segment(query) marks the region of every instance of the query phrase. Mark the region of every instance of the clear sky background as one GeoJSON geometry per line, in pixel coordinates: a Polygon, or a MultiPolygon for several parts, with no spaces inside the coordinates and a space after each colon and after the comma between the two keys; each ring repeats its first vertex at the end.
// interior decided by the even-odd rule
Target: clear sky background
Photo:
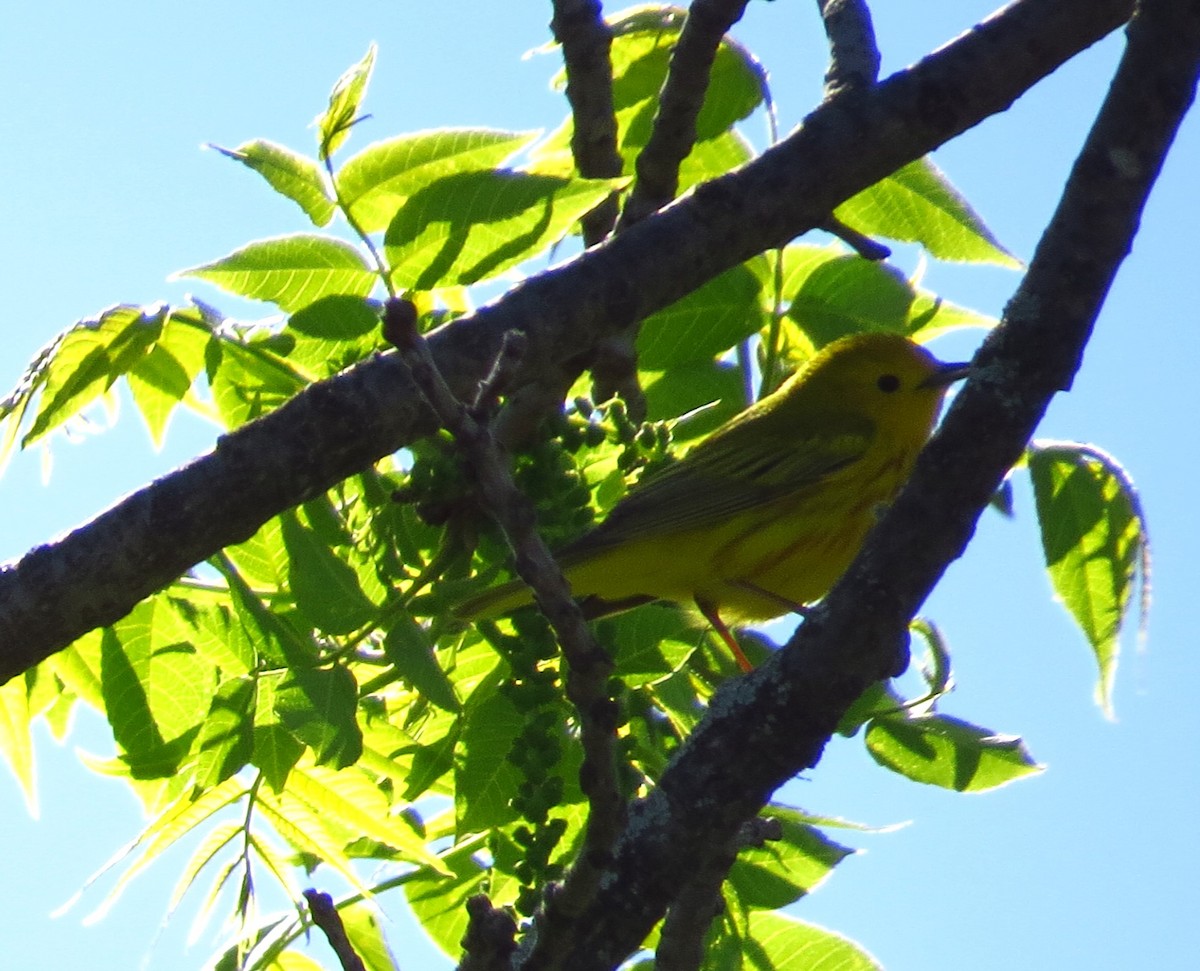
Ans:
{"type": "MultiPolygon", "coordinates": [[[[1146,652],[1128,636],[1116,685],[1116,722],[1107,722],[1092,701],[1093,661],[1045,578],[1027,481],[1018,475],[1016,522],[989,515],[925,608],[952,640],[959,688],[942,710],[1001,732],[1020,734],[1049,771],[988,795],[966,797],[915,785],[874,767],[858,739],[834,741],[820,767],[779,794],[784,801],[877,826],[912,821],[899,831],[854,837],[867,852],[848,861],[795,913],[858,939],[892,971],[1184,968],[1196,966],[1200,860],[1199,647],[1195,621],[1200,527],[1196,499],[1200,356],[1193,241],[1199,221],[1200,121],[1193,115],[1183,129],[1104,311],[1074,390],[1056,400],[1038,435],[1095,442],[1119,457],[1140,487],[1155,549],[1154,603],[1146,652]]],[[[304,217],[251,173],[199,145],[266,137],[312,153],[311,121],[338,75],[378,41],[380,57],[366,108],[375,117],[355,131],[351,150],[399,132],[448,125],[549,129],[566,110],[546,82],[559,63],[553,56],[521,57],[548,39],[549,3],[487,3],[482,0],[168,4],[115,0],[107,4],[24,4],[7,11],[0,46],[4,154],[0,158],[0,278],[4,283],[0,394],[12,387],[28,361],[56,332],[114,302],[181,301],[192,285],[165,281],[172,271],[215,258],[254,238],[305,229],[304,217]]],[[[137,880],[103,921],[83,925],[108,883],[62,917],[49,914],[144,823],[129,792],[80,768],[76,750],[109,756],[112,738],[98,719],[82,718],[64,747],[38,730],[40,818],[31,819],[19,790],[1,771],[0,946],[4,966],[108,969],[199,967],[215,947],[212,931],[187,948],[191,908],[158,932],[173,882],[189,851],[172,853],[137,880]]],[[[934,156],[1010,251],[1029,258],[1102,96],[1123,42],[1114,36],[1042,83],[1015,106],[934,156]]],[[[164,449],[157,453],[128,401],[116,429],[73,442],[56,438],[48,483],[38,451],[20,455],[0,481],[0,561],[89,518],[127,492],[212,446],[214,430],[195,419],[176,418],[164,449]]],[[[753,3],[735,33],[770,69],[785,131],[818,99],[826,52],[812,2],[753,3]]],[[[900,4],[877,0],[874,10],[886,75],[969,28],[992,4],[968,0],[900,4]]],[[[997,315],[1019,279],[1012,271],[933,266],[925,283],[954,301],[997,315]]],[[[413,929],[397,899],[388,910],[394,949],[408,971],[448,966],[413,929]]],[[[944,358],[970,353],[973,335],[936,346],[944,358]]],[[[239,309],[214,290],[196,287],[196,294],[229,310],[239,309]]],[[[761,140],[761,118],[748,131],[761,140]]]]}

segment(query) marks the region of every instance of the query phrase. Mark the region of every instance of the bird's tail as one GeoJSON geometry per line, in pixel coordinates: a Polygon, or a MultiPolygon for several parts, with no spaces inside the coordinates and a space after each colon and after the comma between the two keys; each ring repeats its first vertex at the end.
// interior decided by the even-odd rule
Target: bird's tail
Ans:
{"type": "Polygon", "coordinates": [[[528,586],[517,578],[485,590],[461,602],[453,608],[453,613],[456,618],[470,622],[501,617],[533,602],[532,594],[528,586]]]}

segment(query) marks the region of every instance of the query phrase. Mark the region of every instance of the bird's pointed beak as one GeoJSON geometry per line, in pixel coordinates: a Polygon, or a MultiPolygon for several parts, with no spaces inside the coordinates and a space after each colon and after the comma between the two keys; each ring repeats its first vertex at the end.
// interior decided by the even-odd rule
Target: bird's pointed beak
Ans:
{"type": "Polygon", "coordinates": [[[954,383],[967,377],[970,373],[971,367],[970,362],[955,362],[951,363],[940,363],[937,370],[922,382],[920,387],[934,389],[945,388],[954,383]]]}

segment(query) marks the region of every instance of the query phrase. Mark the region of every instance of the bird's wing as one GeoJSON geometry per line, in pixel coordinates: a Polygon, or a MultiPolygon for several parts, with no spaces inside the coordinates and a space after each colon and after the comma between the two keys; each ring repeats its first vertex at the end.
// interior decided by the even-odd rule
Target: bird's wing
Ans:
{"type": "Polygon", "coordinates": [[[730,427],[726,433],[703,442],[679,461],[639,484],[617,504],[600,525],[561,551],[559,558],[565,565],[632,538],[700,527],[813,486],[861,458],[869,446],[874,428],[867,418],[855,421],[821,422],[818,430],[793,429],[782,442],[775,435],[743,434],[745,428],[730,427]]]}

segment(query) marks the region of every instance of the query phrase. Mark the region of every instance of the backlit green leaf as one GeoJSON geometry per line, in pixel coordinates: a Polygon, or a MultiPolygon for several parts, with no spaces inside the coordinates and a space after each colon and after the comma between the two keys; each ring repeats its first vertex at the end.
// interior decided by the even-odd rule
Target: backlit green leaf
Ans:
{"type": "Polygon", "coordinates": [[[643,367],[657,371],[716,357],[761,329],[766,324],[761,295],[766,266],[765,258],[757,257],[753,266],[741,265],[722,274],[644,321],[638,339],[639,364],[643,367]]]}
{"type": "Polygon", "coordinates": [[[618,185],[616,181],[569,179],[507,171],[460,172],[434,181],[415,191],[390,223],[385,236],[385,249],[396,287],[426,290],[449,286],[469,285],[492,277],[542,252],[564,236],[577,220],[601,202],[618,185]]]}
{"type": "Polygon", "coordinates": [[[37,817],[37,802],[32,737],[30,731],[30,715],[27,690],[27,677],[15,677],[0,687],[0,750],[21,787],[31,816],[37,817]]]}
{"type": "Polygon", "coordinates": [[[178,271],[172,278],[191,277],[205,280],[235,295],[274,303],[287,312],[294,312],[322,297],[337,294],[367,297],[374,288],[377,278],[359,251],[348,243],[331,237],[309,234],[294,234],[253,242],[215,261],[178,271]]]}
{"type": "Polygon", "coordinates": [[[367,971],[395,971],[399,966],[385,940],[379,912],[372,903],[361,901],[342,907],[338,910],[353,950],[362,959],[367,971]]]}
{"type": "Polygon", "coordinates": [[[286,147],[264,139],[254,139],[231,150],[211,145],[223,155],[240,162],[260,174],[279,193],[295,202],[317,226],[324,226],[332,219],[335,207],[327,186],[326,177],[317,162],[286,147]]]}
{"type": "Polygon", "coordinates": [[[1015,269],[1022,264],[1001,246],[967,202],[928,158],[913,162],[836,208],[835,215],[858,232],[908,242],[918,242],[932,255],[940,259],[954,261],[984,262],[1015,269]]]}
{"type": "Polygon", "coordinates": [[[439,129],[431,131],[407,134],[373,144],[346,161],[336,175],[341,201],[364,232],[379,232],[389,224],[409,197],[424,186],[449,175],[495,168],[525,147],[536,137],[537,132],[512,132],[488,129],[439,129]]]}
{"type": "Polygon", "coordinates": [[[353,676],[346,667],[338,665],[328,669],[296,670],[289,672],[276,690],[274,706],[282,724],[298,739],[312,749],[318,764],[340,768],[353,764],[362,753],[362,737],[356,718],[357,687],[353,676]]]}
{"type": "Polygon", "coordinates": [[[742,906],[767,909],[776,909],[786,906],[818,887],[841,861],[855,851],[836,843],[804,820],[802,814],[784,807],[769,806],[762,814],[779,820],[782,830],[782,838],[770,840],[761,847],[751,847],[741,852],[729,875],[730,885],[742,906]]]}
{"type": "Polygon", "coordinates": [[[22,448],[27,447],[95,401],[152,349],[161,334],[168,312],[164,306],[148,309],[123,304],[103,312],[99,317],[78,323],[44,350],[26,372],[16,391],[0,405],[0,417],[20,420],[34,394],[39,394],[37,411],[29,429],[21,440],[22,448]]]}
{"type": "Polygon", "coordinates": [[[348,136],[350,128],[360,120],[359,110],[370,80],[377,51],[376,45],[372,43],[362,60],[350,68],[339,78],[331,92],[327,109],[314,120],[317,128],[320,159],[324,160],[336,152],[348,136]]]}
{"type": "Polygon", "coordinates": [[[423,696],[446,711],[458,711],[461,707],[449,678],[438,663],[428,634],[407,612],[401,612],[396,615],[384,639],[383,648],[385,656],[409,685],[423,696]]]}
{"type": "Polygon", "coordinates": [[[404,885],[405,895],[414,915],[430,938],[444,953],[457,959],[461,956],[461,944],[469,918],[466,906],[466,901],[482,890],[489,873],[474,856],[486,848],[485,840],[477,839],[458,846],[442,857],[442,862],[450,872],[449,878],[430,873],[418,873],[404,885]]]}
{"type": "Polygon", "coordinates": [[[1041,771],[1042,767],[1030,756],[1021,739],[1014,736],[1001,736],[979,727],[945,715],[925,715],[911,718],[900,713],[873,719],[865,736],[868,750],[876,762],[915,781],[963,792],[981,792],[1001,786],[1027,775],[1041,771]]]}
{"type": "Polygon", "coordinates": [[[331,634],[346,634],[361,628],[376,616],[378,610],[363,591],[353,568],[314,530],[302,524],[294,512],[288,511],[281,515],[283,542],[288,554],[288,584],[300,611],[315,628],[331,634]]]}
{"type": "Polygon", "coordinates": [[[753,911],[749,916],[750,939],[744,942],[744,967],[758,971],[810,971],[818,968],[822,971],[882,971],[882,966],[867,952],[854,942],[829,930],[799,921],[774,911],[753,911]]]}
{"type": "Polygon", "coordinates": [[[255,704],[255,679],[242,676],[223,681],[214,693],[209,713],[202,726],[198,742],[198,763],[194,782],[199,790],[220,784],[242,768],[250,759],[253,749],[253,719],[255,704]]]}
{"type": "Polygon", "coordinates": [[[1111,715],[1111,696],[1119,650],[1121,626],[1132,604],[1138,573],[1142,578],[1142,621],[1144,626],[1148,604],[1149,542],[1138,494],[1128,473],[1110,456],[1095,447],[1076,443],[1035,442],[1027,452],[1047,568],[1056,593],[1085,635],[1095,655],[1099,672],[1096,694],[1098,703],[1111,715]]]}
{"type": "Polygon", "coordinates": [[[134,778],[167,778],[176,774],[206,716],[216,683],[214,667],[186,640],[186,628],[180,625],[171,598],[160,596],[140,603],[132,613],[105,632],[102,651],[102,682],[107,716],[134,778]]]}

